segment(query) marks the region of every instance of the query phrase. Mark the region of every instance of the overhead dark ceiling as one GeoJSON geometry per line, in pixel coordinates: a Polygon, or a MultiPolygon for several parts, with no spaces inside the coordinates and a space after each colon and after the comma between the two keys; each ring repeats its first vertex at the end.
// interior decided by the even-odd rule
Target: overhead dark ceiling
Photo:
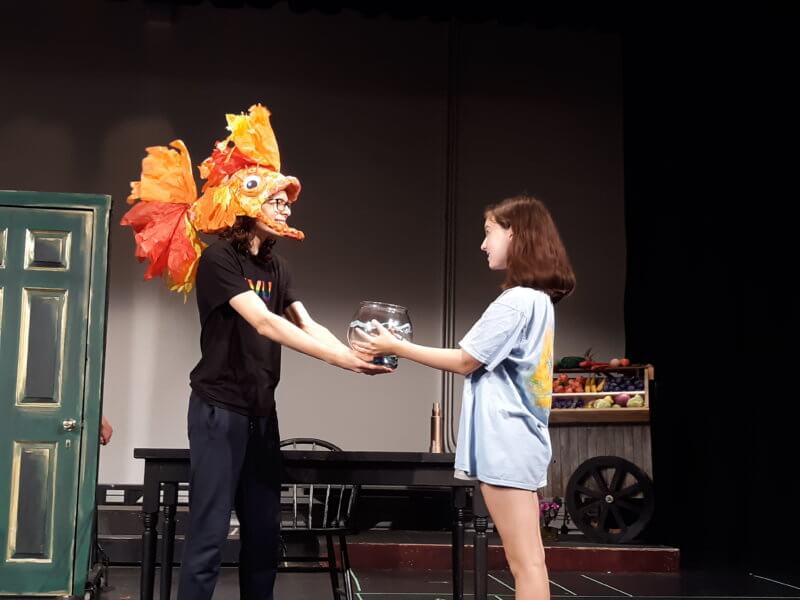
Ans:
{"type": "Polygon", "coordinates": [[[315,12],[332,15],[346,11],[359,13],[366,17],[388,17],[402,19],[428,19],[434,21],[446,21],[454,18],[462,22],[473,23],[493,21],[508,25],[528,24],[543,28],[593,29],[618,32],[622,27],[623,13],[621,6],[605,3],[586,4],[567,2],[545,4],[522,1],[498,0],[479,2],[451,2],[380,0],[356,0],[335,2],[319,0],[108,0],[116,2],[139,2],[154,8],[177,8],[184,6],[210,5],[222,9],[239,9],[247,7],[266,9],[285,4],[291,10],[298,13],[315,12]]]}

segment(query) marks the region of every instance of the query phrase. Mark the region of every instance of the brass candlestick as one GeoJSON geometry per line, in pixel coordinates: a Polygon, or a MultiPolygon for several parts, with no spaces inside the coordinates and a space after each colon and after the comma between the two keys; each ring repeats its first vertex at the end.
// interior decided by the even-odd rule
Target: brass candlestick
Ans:
{"type": "Polygon", "coordinates": [[[434,402],[433,405],[431,419],[430,444],[429,452],[434,453],[443,453],[442,442],[442,433],[441,410],[439,402],[434,402]]]}

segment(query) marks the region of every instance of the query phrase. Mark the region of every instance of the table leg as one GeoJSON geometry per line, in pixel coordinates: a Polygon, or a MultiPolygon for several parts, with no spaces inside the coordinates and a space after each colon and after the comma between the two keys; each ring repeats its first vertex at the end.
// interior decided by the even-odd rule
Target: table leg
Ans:
{"type": "Polygon", "coordinates": [[[170,599],[172,579],[175,538],[175,522],[177,499],[177,484],[173,483],[166,483],[164,487],[163,509],[164,519],[162,530],[162,542],[160,584],[160,598],[165,599],[170,599]]]}
{"type": "Polygon", "coordinates": [[[463,600],[464,588],[464,541],[465,519],[465,512],[467,497],[467,488],[463,487],[455,487],[453,491],[454,517],[452,536],[452,564],[453,596],[454,600],[463,600]]]}
{"type": "Polygon", "coordinates": [[[479,486],[475,486],[473,496],[473,508],[475,533],[474,548],[474,562],[475,594],[476,600],[486,600],[487,596],[488,578],[488,539],[487,535],[488,521],[488,510],[480,490],[479,486]]]}

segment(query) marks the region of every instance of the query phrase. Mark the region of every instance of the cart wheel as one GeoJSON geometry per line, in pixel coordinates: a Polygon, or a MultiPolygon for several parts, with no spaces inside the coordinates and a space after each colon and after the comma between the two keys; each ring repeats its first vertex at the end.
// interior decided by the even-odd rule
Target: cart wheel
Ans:
{"type": "Polygon", "coordinates": [[[622,543],[631,541],[642,531],[652,518],[654,511],[654,498],[652,480],[636,465],[620,457],[604,456],[590,459],[581,464],[571,476],[567,486],[566,501],[568,512],[576,525],[590,540],[609,543],[622,543]]]}

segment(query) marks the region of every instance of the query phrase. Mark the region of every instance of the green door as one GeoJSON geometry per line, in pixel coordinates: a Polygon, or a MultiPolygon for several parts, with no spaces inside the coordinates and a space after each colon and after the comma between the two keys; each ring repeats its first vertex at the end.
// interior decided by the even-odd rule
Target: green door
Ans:
{"type": "Polygon", "coordinates": [[[73,588],[79,489],[86,366],[94,212],[89,210],[0,206],[0,594],[70,594],[73,588]]]}

